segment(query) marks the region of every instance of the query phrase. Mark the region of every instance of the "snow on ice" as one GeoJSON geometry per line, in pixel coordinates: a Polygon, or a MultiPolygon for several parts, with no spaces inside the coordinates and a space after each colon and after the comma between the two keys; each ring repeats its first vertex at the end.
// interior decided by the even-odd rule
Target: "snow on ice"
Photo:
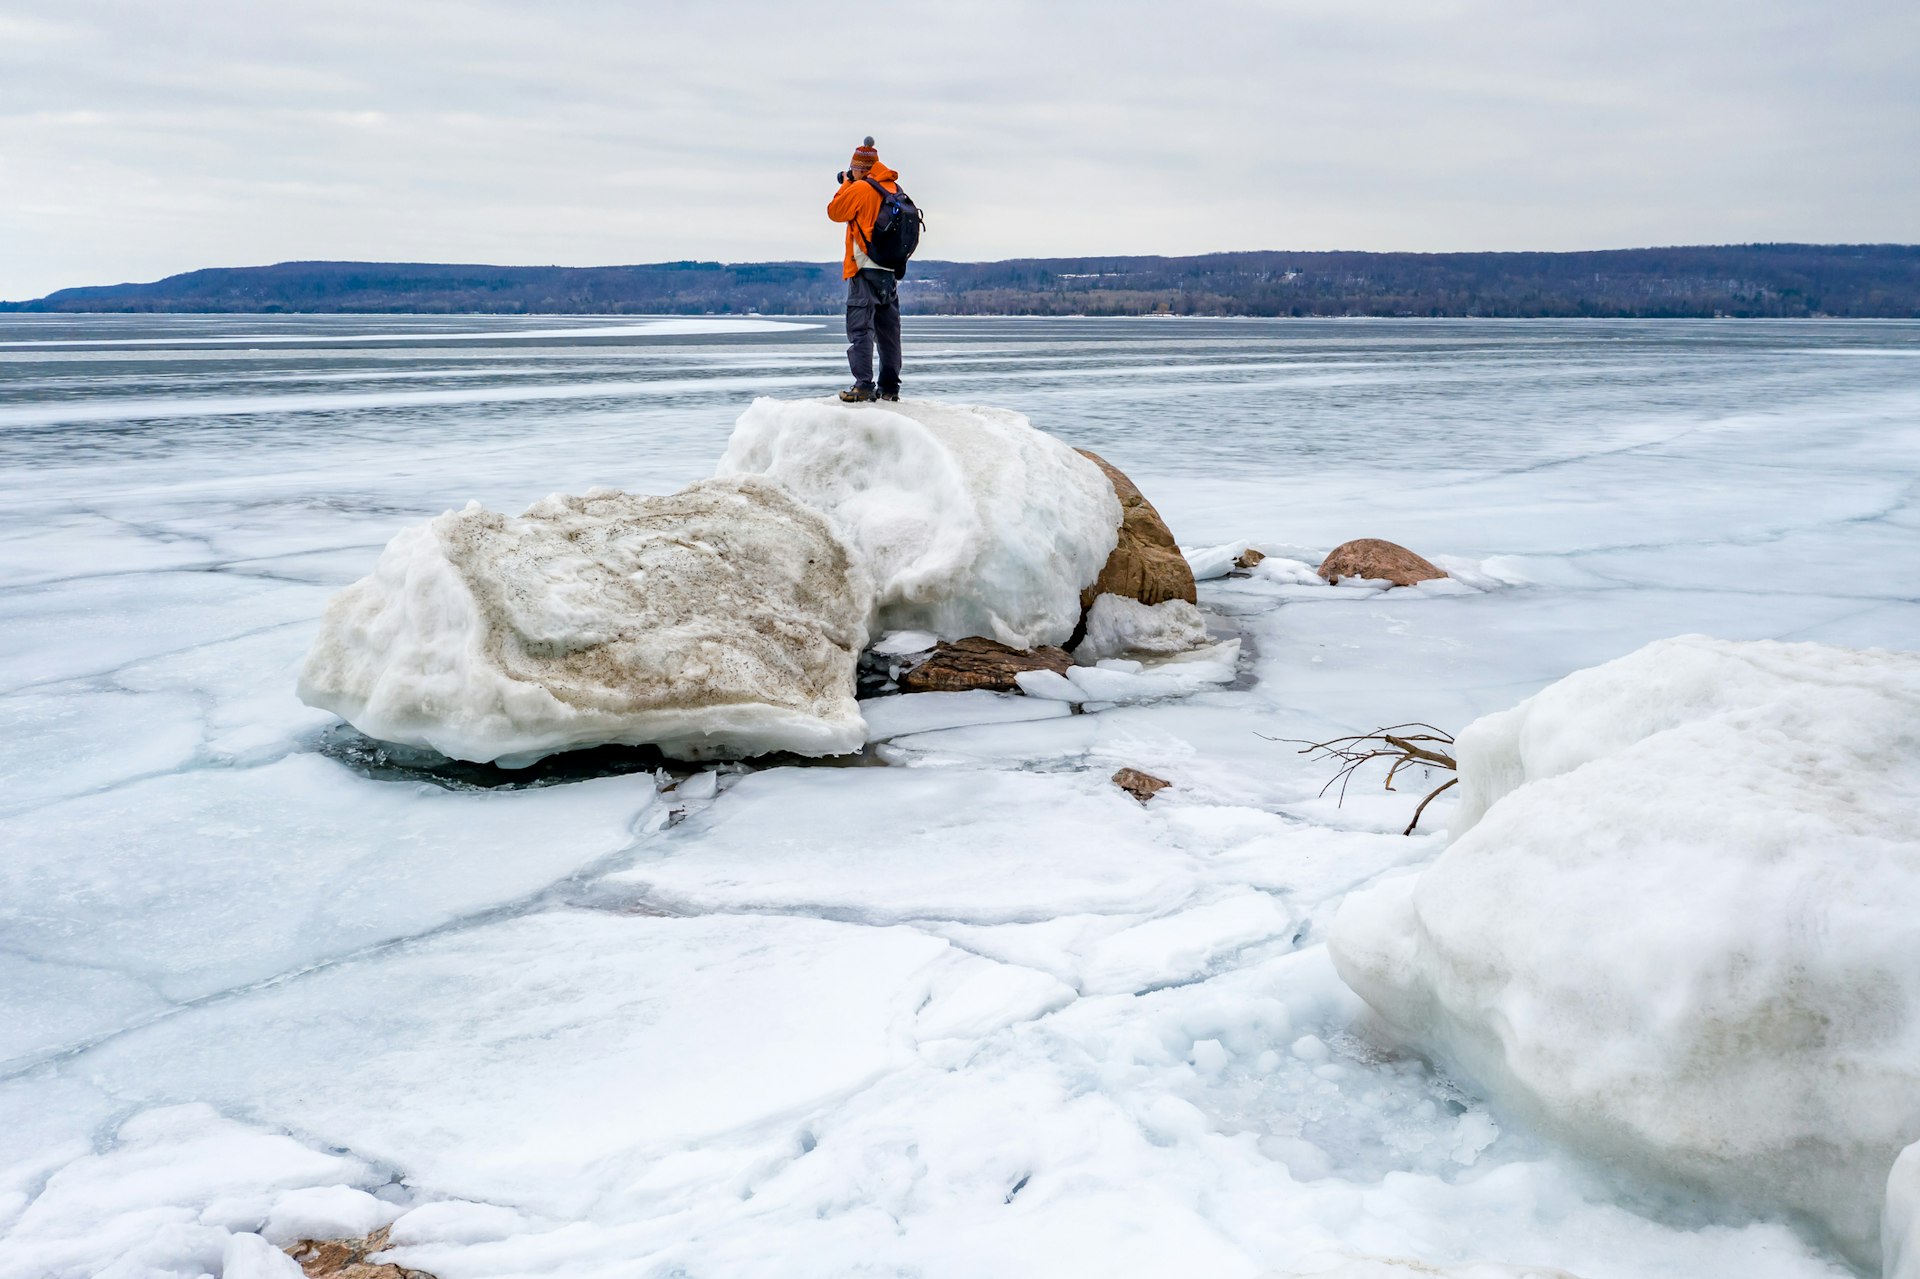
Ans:
{"type": "MultiPolygon", "coordinates": [[[[1899,847],[1862,858],[1900,785],[1893,727],[1856,777],[1780,814],[1874,717],[1869,646],[1909,647],[1919,625],[1915,331],[1895,326],[915,320],[916,391],[1018,405],[1051,434],[1121,462],[1188,545],[1221,548],[1198,599],[1212,642],[1179,660],[1133,650],[1072,667],[1065,699],[974,692],[847,701],[864,752],[826,763],[652,772],[636,751],[557,756],[516,771],[375,747],[293,694],[328,600],[373,565],[395,530],[465,504],[519,512],[555,489],[671,494],[710,470],[747,395],[814,394],[842,357],[828,329],[486,343],[530,327],[524,319],[0,317],[0,340],[114,339],[112,349],[0,348],[0,618],[0,822],[0,1279],[292,1279],[273,1239],[391,1222],[389,1258],[447,1279],[795,1276],[1333,1275],[1356,1279],[1839,1279],[1862,1272],[1784,1210],[1600,1163],[1498,1077],[1433,1063],[1341,981],[1326,940],[1350,897],[1453,876],[1453,861],[1540,826],[1541,796],[1571,796],[1566,827],[1641,838],[1632,806],[1582,790],[1678,743],[1749,725],[1759,698],[1791,711],[1808,744],[1751,755],[1680,752],[1648,791],[1679,885],[1596,861],[1625,899],[1610,937],[1538,936],[1621,1002],[1563,1019],[1570,1033],[1618,1010],[1648,1032],[1590,1053],[1596,1073],[1672,1046],[1688,1003],[1643,1002],[1654,978],[1708,952],[1810,964],[1783,1017],[1773,1074],[1791,1089],[1822,1051],[1873,1063],[1857,1032],[1882,1004],[1842,998],[1832,978],[1884,942],[1890,993],[1911,990],[1911,924],[1893,915],[1899,847]],[[1411,839],[1398,835],[1429,779],[1321,796],[1326,775],[1284,742],[1422,718],[1455,730],[1484,715],[1508,727],[1463,743],[1485,785],[1455,787],[1411,839]],[[1823,675],[1669,644],[1644,697],[1533,695],[1668,635],[1819,641],[1823,675]],[[1816,889],[1856,881],[1882,892],[1766,949],[1754,938],[1823,839],[1852,850],[1816,889]],[[1323,549],[1360,535],[1393,538],[1447,569],[1449,581],[1390,590],[1311,577],[1323,549]],[[1143,807],[1108,780],[1126,766],[1173,782],[1143,807]],[[1761,870],[1710,840],[1720,821],[1776,857],[1761,870]],[[1753,925],[1693,905],[1724,890],[1755,913],[1753,925]]],[[[897,593],[834,615],[904,660],[945,627],[914,583],[974,583],[968,610],[1028,626],[1064,607],[1065,562],[1101,553],[1057,517],[1082,472],[1003,420],[951,429],[881,405],[820,412],[879,441],[870,477],[792,422],[749,433],[818,485],[833,537],[897,593]],[[1015,441],[1045,502],[1023,517],[974,496],[964,434],[1015,441]]],[[[542,663],[597,625],[588,575],[536,530],[514,614],[542,663]]],[[[1889,1274],[1915,1279],[1920,1166],[1912,1152],[1852,1193],[1880,1223],[1889,1274]]],[[[1736,1093],[1759,1139],[1825,1121],[1830,1153],[1866,1131],[1861,1089],[1767,1109],[1736,1093]]],[[[1550,899],[1569,847],[1549,840],[1512,884],[1550,899]]],[[[403,620],[452,643],[455,613],[403,620]]]]}

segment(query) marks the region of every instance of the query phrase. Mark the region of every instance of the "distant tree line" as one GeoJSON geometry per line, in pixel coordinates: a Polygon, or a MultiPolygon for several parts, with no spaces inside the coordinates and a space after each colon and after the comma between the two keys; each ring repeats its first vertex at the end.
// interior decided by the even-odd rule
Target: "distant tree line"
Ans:
{"type": "MultiPolygon", "coordinates": [[[[974,315],[1065,315],[1623,317],[1793,317],[1920,318],[1920,246],[1755,244],[1556,253],[1237,252],[1195,256],[1025,259],[987,263],[915,262],[901,290],[908,312],[974,315]]],[[[0,310],[40,312],[279,312],[581,314],[827,314],[840,310],[845,296],[838,263],[681,263],[579,268],[320,262],[198,270],[151,283],[65,289],[34,301],[0,304],[0,310]]]]}

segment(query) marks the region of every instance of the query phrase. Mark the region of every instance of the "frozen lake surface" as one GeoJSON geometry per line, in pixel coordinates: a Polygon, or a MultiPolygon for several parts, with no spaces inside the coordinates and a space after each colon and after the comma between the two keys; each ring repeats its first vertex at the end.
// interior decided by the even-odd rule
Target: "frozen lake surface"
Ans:
{"type": "Polygon", "coordinates": [[[1201,605],[1247,642],[1240,683],[1174,702],[891,735],[865,763],[699,773],[668,792],[623,756],[560,763],[528,786],[486,769],[408,772],[293,697],[294,674],[328,594],[367,571],[393,532],[474,498],[499,511],[596,485],[666,493],[709,473],[751,397],[822,395],[846,383],[837,321],[654,321],[619,318],[0,316],[0,700],[9,727],[0,743],[0,1276],[220,1274],[235,1232],[358,1234],[393,1219],[405,1262],[443,1276],[1279,1274],[1344,1253],[1556,1266],[1581,1276],[1796,1277],[1851,1273],[1785,1222],[1751,1219],[1578,1160],[1378,1036],[1325,957],[1325,926],[1346,893],[1438,854],[1446,799],[1402,839],[1419,788],[1318,799],[1326,773],[1281,742],[1419,719],[1455,730],[1573,671],[1683,632],[1914,649],[1920,613],[1920,323],[908,320],[906,393],[1008,407],[1126,470],[1189,546],[1244,541],[1303,560],[1353,537],[1388,537],[1459,570],[1471,590],[1326,591],[1253,576],[1202,583],[1201,605]],[[1143,808],[1106,780],[1126,765],[1175,783],[1143,808]]]}

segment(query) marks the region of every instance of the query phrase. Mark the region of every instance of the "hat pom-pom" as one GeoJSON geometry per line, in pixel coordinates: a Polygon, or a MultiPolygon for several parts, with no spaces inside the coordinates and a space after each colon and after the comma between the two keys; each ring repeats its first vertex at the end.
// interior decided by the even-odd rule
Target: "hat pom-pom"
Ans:
{"type": "Polygon", "coordinates": [[[870,135],[865,137],[862,146],[870,148],[875,146],[874,138],[870,135]]]}

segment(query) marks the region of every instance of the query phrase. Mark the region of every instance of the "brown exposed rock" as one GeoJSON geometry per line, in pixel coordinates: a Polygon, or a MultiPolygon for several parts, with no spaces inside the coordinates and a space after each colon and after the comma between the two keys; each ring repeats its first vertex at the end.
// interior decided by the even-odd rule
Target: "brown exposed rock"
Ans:
{"type": "Polygon", "coordinates": [[[991,690],[996,691],[1020,691],[1014,676],[1021,671],[1048,670],[1063,674],[1073,665],[1071,656],[1062,648],[1043,646],[1028,650],[1017,649],[982,637],[968,637],[955,642],[937,644],[930,657],[898,678],[904,692],[991,690]]]}
{"type": "Polygon", "coordinates": [[[308,1279],[435,1279],[427,1272],[405,1268],[395,1264],[374,1264],[366,1258],[387,1248],[390,1228],[384,1227],[363,1238],[352,1240],[303,1240],[284,1250],[297,1262],[308,1279]]]}
{"type": "Polygon", "coordinates": [[[1168,781],[1132,768],[1126,767],[1116,772],[1111,779],[1117,786],[1126,791],[1144,805],[1156,794],[1172,784],[1168,781]]]}
{"type": "Polygon", "coordinates": [[[1111,593],[1154,605],[1174,598],[1197,604],[1197,594],[1191,570],[1163,519],[1126,475],[1097,455],[1083,448],[1077,451],[1100,467],[1111,483],[1123,509],[1118,543],[1096,580],[1082,594],[1083,612],[1102,593],[1111,593]]]}
{"type": "Polygon", "coordinates": [[[1242,569],[1249,569],[1256,565],[1266,558],[1265,554],[1256,548],[1248,548],[1235,559],[1235,567],[1242,569]]]}
{"type": "Polygon", "coordinates": [[[1400,545],[1380,539],[1365,538],[1345,542],[1329,553],[1317,570],[1319,576],[1332,583],[1345,578],[1385,579],[1396,586],[1407,586],[1419,582],[1447,577],[1446,573],[1419,555],[1400,545]]]}

